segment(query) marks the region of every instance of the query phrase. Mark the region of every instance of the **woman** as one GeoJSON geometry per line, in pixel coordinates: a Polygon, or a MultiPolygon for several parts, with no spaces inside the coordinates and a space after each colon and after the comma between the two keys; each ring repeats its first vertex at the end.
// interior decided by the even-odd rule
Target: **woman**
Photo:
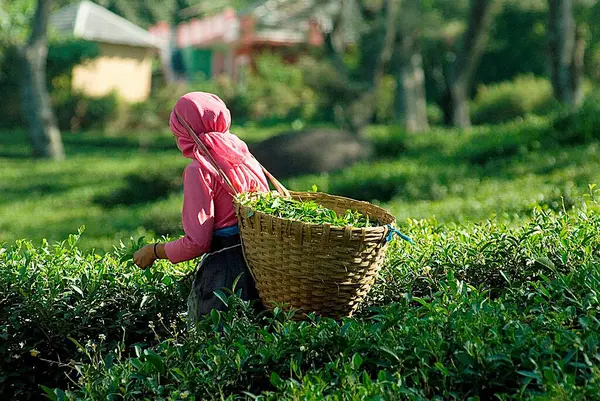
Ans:
{"type": "Polygon", "coordinates": [[[198,267],[188,301],[188,319],[193,322],[213,309],[223,309],[224,305],[214,294],[215,290],[232,287],[235,280],[240,277],[235,290],[242,289],[242,298],[248,300],[258,299],[256,288],[243,256],[232,197],[236,193],[252,191],[268,191],[268,183],[260,165],[251,155],[246,144],[230,132],[231,115],[223,101],[215,95],[201,92],[194,92],[184,95],[176,104],[170,116],[170,128],[184,157],[191,159],[183,174],[184,194],[182,217],[185,236],[177,240],[163,244],[158,243],[147,245],[134,254],[134,261],[140,268],[148,268],[158,259],[168,259],[175,264],[205,255],[198,267]],[[221,169],[216,169],[215,164],[221,169]]]}

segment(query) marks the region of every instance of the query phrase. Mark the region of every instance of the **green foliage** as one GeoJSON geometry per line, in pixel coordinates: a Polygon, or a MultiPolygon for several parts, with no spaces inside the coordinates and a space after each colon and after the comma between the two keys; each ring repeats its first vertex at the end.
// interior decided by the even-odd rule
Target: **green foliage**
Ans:
{"type": "MultiPolygon", "coordinates": [[[[365,88],[364,83],[358,82],[352,82],[350,88],[346,79],[332,64],[326,60],[306,57],[300,60],[300,65],[303,71],[306,83],[311,90],[318,94],[319,100],[319,109],[315,118],[319,121],[335,121],[335,110],[340,106],[345,108],[360,95],[365,88]]],[[[380,94],[384,89],[379,87],[380,94]]],[[[392,95],[386,92],[386,96],[392,95]]]]}
{"type": "Polygon", "coordinates": [[[377,105],[375,113],[375,119],[377,123],[384,123],[393,121],[396,115],[396,105],[397,81],[395,77],[387,74],[381,81],[377,89],[376,97],[377,101],[377,105]]]}
{"type": "Polygon", "coordinates": [[[303,70],[298,66],[284,63],[279,57],[272,55],[263,55],[256,60],[256,74],[249,74],[247,86],[238,88],[232,103],[233,111],[237,111],[237,116],[246,116],[251,119],[259,122],[280,121],[292,121],[296,119],[311,120],[317,113],[319,106],[319,100],[317,94],[307,86],[303,70]]]}
{"type": "Polygon", "coordinates": [[[466,160],[473,164],[484,165],[494,160],[511,158],[519,154],[525,154],[530,151],[534,151],[540,148],[542,143],[549,146],[553,144],[548,139],[551,133],[548,118],[535,118],[531,117],[523,122],[518,121],[501,125],[491,125],[479,127],[471,132],[465,135],[460,147],[456,151],[456,157],[460,160],[466,160]]]}
{"type": "Polygon", "coordinates": [[[401,221],[406,218],[437,218],[444,222],[469,221],[493,217],[501,220],[520,221],[529,214],[536,203],[557,210],[563,209],[563,198],[566,209],[573,207],[573,199],[587,192],[587,184],[600,182],[598,144],[592,137],[587,143],[569,147],[560,146],[555,137],[561,133],[553,129],[553,118],[530,117],[525,120],[494,126],[478,126],[468,131],[441,129],[433,129],[425,135],[418,133],[402,133],[398,128],[374,126],[368,130],[375,144],[385,153],[378,153],[379,160],[357,164],[338,172],[290,178],[285,181],[286,187],[297,190],[305,190],[315,183],[325,192],[365,200],[382,202],[401,221]],[[401,150],[386,154],[386,141],[396,141],[401,145],[401,150]]]}
{"type": "Polygon", "coordinates": [[[406,200],[435,200],[445,197],[452,183],[460,177],[468,177],[469,173],[466,166],[457,166],[450,170],[445,169],[445,165],[437,164],[430,164],[427,168],[412,164],[395,161],[396,162],[382,162],[375,164],[359,164],[331,177],[328,188],[332,193],[362,200],[376,200],[382,202],[387,202],[394,198],[406,200]]]}
{"type": "Polygon", "coordinates": [[[0,249],[0,292],[3,298],[0,308],[0,363],[2,367],[0,375],[0,394],[7,399],[37,399],[40,384],[55,386],[67,379],[65,374],[76,375],[84,355],[80,354],[76,344],[88,344],[89,348],[99,352],[118,350],[126,354],[131,344],[153,344],[158,336],[169,334],[179,326],[178,314],[182,311],[184,295],[188,288],[185,282],[179,283],[185,272],[172,269],[167,271],[163,266],[144,271],[130,264],[131,254],[144,243],[140,240],[129,247],[123,246],[116,251],[102,257],[96,254],[80,252],[77,244],[80,233],[52,246],[45,242],[37,248],[30,241],[17,241],[12,247],[0,249]],[[158,322],[149,329],[151,321],[158,322]]]}
{"type": "Polygon", "coordinates": [[[116,118],[111,121],[108,130],[115,133],[126,132],[133,130],[161,130],[168,129],[169,120],[172,109],[179,98],[189,91],[194,90],[205,90],[201,87],[191,88],[184,84],[172,84],[154,90],[146,101],[129,105],[123,103],[119,105],[119,109],[116,118]]]}
{"type": "Polygon", "coordinates": [[[546,79],[527,75],[516,77],[511,81],[488,85],[480,85],[472,107],[473,122],[477,124],[487,123],[492,124],[505,122],[532,114],[542,115],[548,113],[555,105],[551,83],[546,79]]]}
{"type": "Polygon", "coordinates": [[[199,76],[190,85],[182,84],[165,86],[153,92],[148,100],[131,106],[122,105],[118,116],[110,125],[109,129],[114,132],[136,129],[160,129],[166,126],[173,106],[179,98],[187,92],[196,90],[218,94],[225,102],[232,113],[233,120],[238,124],[250,122],[261,125],[297,121],[312,121],[319,111],[320,102],[316,92],[309,88],[305,82],[305,72],[298,66],[284,63],[278,56],[265,54],[256,60],[256,73],[250,75],[239,83],[235,82],[226,75],[222,75],[210,81],[199,76]]]}
{"type": "Polygon", "coordinates": [[[49,42],[48,53],[47,68],[46,69],[49,83],[56,77],[63,75],[71,77],[73,68],[75,65],[83,64],[96,58],[100,55],[100,49],[98,43],[80,39],[64,39],[49,42]]]}
{"type": "Polygon", "coordinates": [[[531,74],[542,76],[547,73],[547,59],[546,54],[547,50],[548,32],[547,28],[548,20],[547,2],[534,0],[529,2],[506,2],[496,17],[491,27],[489,40],[477,71],[476,80],[484,84],[513,80],[517,77],[524,74],[531,74]]]}
{"type": "MultiPolygon", "coordinates": [[[[81,94],[69,92],[71,94],[60,99],[56,99],[53,105],[59,128],[73,132],[92,129],[105,129],[116,116],[119,108],[119,101],[118,96],[114,93],[100,97],[92,97],[81,94]]],[[[58,95],[57,91],[50,96],[58,95]]],[[[55,78],[54,83],[59,81],[55,78]]]]}
{"type": "Polygon", "coordinates": [[[537,282],[554,278],[558,275],[576,273],[579,267],[592,265],[598,262],[600,246],[600,235],[597,231],[600,221],[596,214],[597,204],[593,201],[584,204],[583,210],[591,206],[591,210],[583,211],[579,209],[570,214],[560,209],[556,212],[534,205],[532,218],[519,227],[511,227],[506,224],[489,221],[463,226],[449,226],[423,221],[409,220],[407,233],[417,240],[419,251],[394,242],[389,252],[380,279],[387,284],[378,287],[369,294],[369,304],[385,304],[398,301],[409,291],[416,296],[430,296],[446,280],[449,269],[453,271],[454,276],[478,288],[486,288],[496,295],[503,293],[507,289],[531,285],[531,281],[537,282]],[[581,224],[581,220],[586,220],[586,224],[581,224]]]}
{"type": "MultiPolygon", "coordinates": [[[[210,315],[190,336],[183,334],[178,314],[183,311],[189,283],[184,277],[192,268],[160,263],[145,273],[131,265],[131,254],[146,242],[142,239],[103,255],[81,251],[99,245],[105,249],[122,237],[180,232],[181,195],[165,190],[165,197],[145,203],[119,204],[142,198],[135,187],[148,189],[178,179],[185,163],[169,134],[141,132],[114,138],[86,133],[65,135],[63,140],[74,156],[60,165],[3,156],[0,210],[0,242],[24,236],[38,241],[51,225],[53,235],[62,235],[85,221],[89,231],[77,242],[78,234],[55,246],[20,240],[0,248],[0,393],[8,399],[37,399],[43,391],[52,399],[108,399],[112,396],[127,399],[209,399],[217,394],[224,399],[243,399],[247,392],[267,400],[320,399],[397,399],[400,393],[408,399],[467,399],[471,397],[508,399],[592,399],[599,384],[597,295],[600,279],[600,214],[592,182],[599,182],[600,150],[594,136],[585,137],[586,144],[558,147],[550,118],[529,118],[523,122],[477,127],[469,132],[436,128],[426,135],[405,133],[397,127],[372,127],[368,133],[381,148],[380,159],[328,175],[292,179],[288,186],[306,190],[315,182],[323,191],[370,199],[391,199],[384,206],[397,216],[415,245],[392,242],[379,278],[356,317],[340,322],[318,318],[300,324],[281,312],[256,316],[239,298],[221,295],[231,309],[210,315]],[[97,203],[98,197],[128,194],[110,207],[97,203]],[[480,223],[440,224],[431,217],[446,221],[485,220],[480,223]],[[384,153],[396,143],[399,151],[384,153]]],[[[21,156],[26,145],[22,132],[1,132],[1,153],[21,156]]],[[[275,131],[254,128],[233,130],[243,138],[261,138],[275,131]]]]}
{"type": "MultiPolygon", "coordinates": [[[[470,221],[494,217],[503,221],[523,221],[537,203],[557,211],[562,209],[563,199],[568,210],[590,183],[600,183],[600,154],[597,140],[569,147],[558,146],[551,118],[529,118],[497,126],[478,126],[469,131],[435,128],[427,133],[406,133],[398,126],[373,126],[367,130],[376,150],[377,159],[331,173],[289,178],[284,183],[288,188],[303,191],[316,184],[321,191],[370,201],[378,200],[401,221],[407,218],[436,218],[443,222],[470,221]]],[[[0,241],[13,241],[18,238],[61,240],[83,223],[89,228],[82,241],[83,249],[110,250],[114,241],[134,235],[181,235],[181,193],[176,187],[155,200],[128,205],[116,203],[108,208],[99,201],[133,190],[125,178],[131,174],[143,177],[146,170],[165,170],[160,182],[178,180],[187,162],[176,148],[172,135],[163,129],[161,132],[125,131],[117,137],[91,133],[63,133],[63,138],[71,159],[61,164],[28,161],[29,147],[26,133],[18,131],[0,131],[0,154],[4,156],[0,164],[2,200],[0,204],[0,241]]],[[[284,124],[267,128],[255,125],[233,127],[232,131],[251,144],[292,128],[284,124]]],[[[152,184],[150,178],[144,185],[150,194],[152,184]]]]}
{"type": "Polygon", "coordinates": [[[20,77],[21,68],[17,67],[21,65],[21,60],[16,46],[12,45],[8,45],[4,46],[0,45],[0,91],[3,95],[3,100],[0,104],[0,127],[5,128],[11,128],[24,125],[24,121],[21,108],[20,77]]]}
{"type": "Polygon", "coordinates": [[[600,139],[600,96],[592,93],[585,101],[579,110],[572,112],[563,112],[562,115],[558,116],[554,122],[554,137],[560,144],[578,144],[587,143],[591,141],[596,141],[600,139]]]}
{"type": "Polygon", "coordinates": [[[434,104],[428,104],[427,107],[427,117],[428,121],[431,126],[435,126],[442,125],[443,123],[443,118],[444,118],[442,109],[438,106],[434,104]]]}
{"type": "Polygon", "coordinates": [[[75,132],[92,128],[99,129],[104,129],[112,119],[116,117],[119,103],[119,99],[115,93],[100,97],[91,97],[74,91],[72,85],[72,73],[75,66],[87,63],[100,55],[99,45],[93,42],[72,39],[50,42],[47,66],[47,78],[50,85],[50,92],[52,104],[57,120],[60,129],[75,132]]]}
{"type": "Polygon", "coordinates": [[[418,244],[411,248],[399,242],[389,250],[387,267],[376,283],[365,309],[356,317],[338,322],[313,316],[308,322],[296,322],[278,307],[272,314],[255,315],[248,304],[233,295],[220,294],[229,307],[225,312],[212,312],[188,337],[177,334],[155,346],[136,346],[133,356],[84,346],[88,363],[80,365],[78,384],[46,392],[65,395],[65,399],[188,399],[240,399],[248,397],[269,400],[328,399],[403,399],[419,400],[430,399],[587,399],[595,397],[600,378],[599,361],[598,285],[600,281],[600,219],[592,199],[586,209],[570,214],[537,211],[536,217],[522,228],[512,229],[490,223],[450,228],[424,222],[412,222],[408,228],[418,244]]]}
{"type": "Polygon", "coordinates": [[[126,176],[124,185],[108,195],[99,196],[96,200],[96,202],[106,207],[112,207],[120,205],[132,205],[155,201],[169,196],[172,192],[179,191],[183,188],[182,178],[180,169],[176,167],[168,169],[161,167],[153,166],[139,173],[130,174],[126,176]]]}
{"type": "Polygon", "coordinates": [[[35,11],[35,2],[32,0],[0,0],[0,60],[4,46],[21,42],[25,39],[29,31],[30,21],[35,11]]]}
{"type": "Polygon", "coordinates": [[[400,125],[391,126],[378,126],[372,127],[369,131],[369,139],[373,145],[373,149],[376,157],[381,158],[398,158],[408,149],[406,132],[400,125]]]}
{"type": "MultiPolygon", "coordinates": [[[[49,45],[47,64],[47,78],[50,89],[51,100],[60,128],[76,130],[94,127],[103,128],[110,119],[114,118],[118,100],[112,95],[97,99],[74,93],[71,83],[73,67],[93,59],[99,55],[99,48],[97,44],[83,40],[67,40],[51,41],[49,45]]],[[[0,91],[5,95],[0,105],[0,126],[7,128],[21,127],[26,124],[21,110],[20,69],[21,60],[16,45],[10,45],[0,50],[0,91]]]]}
{"type": "MultiPolygon", "coordinates": [[[[350,226],[359,227],[373,227],[379,224],[375,221],[370,221],[369,216],[366,216],[357,211],[347,210],[344,215],[339,215],[334,211],[318,204],[314,201],[301,201],[294,199],[285,198],[269,192],[267,193],[245,193],[238,195],[237,201],[253,210],[278,217],[307,223],[318,224],[329,224],[340,227],[350,226]]],[[[316,191],[316,186],[314,186],[312,191],[316,191]]]]}

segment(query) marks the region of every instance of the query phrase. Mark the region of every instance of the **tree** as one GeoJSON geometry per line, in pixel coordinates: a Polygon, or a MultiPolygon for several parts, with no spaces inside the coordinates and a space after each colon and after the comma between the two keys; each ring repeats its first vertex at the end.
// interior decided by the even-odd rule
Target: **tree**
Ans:
{"type": "Polygon", "coordinates": [[[337,79],[326,84],[335,86],[334,91],[339,94],[335,112],[337,122],[353,133],[360,136],[373,118],[376,108],[376,90],[382,83],[385,76],[385,70],[389,65],[394,54],[397,34],[397,23],[400,7],[400,0],[387,0],[381,4],[372,5],[368,2],[349,0],[339,0],[340,5],[332,19],[332,28],[325,35],[325,46],[327,58],[337,71],[337,79]],[[354,36],[361,55],[360,65],[352,70],[344,61],[344,53],[346,41],[349,36],[354,36]]]}
{"type": "Polygon", "coordinates": [[[396,102],[397,106],[397,114],[404,123],[408,132],[420,132],[425,131],[429,128],[427,116],[427,109],[425,85],[425,74],[423,68],[423,60],[420,47],[421,33],[420,27],[423,22],[421,0],[404,0],[399,14],[397,39],[398,59],[394,64],[399,67],[397,74],[398,78],[396,102]]]}
{"type": "Polygon", "coordinates": [[[485,48],[494,13],[499,4],[499,0],[472,0],[469,13],[467,29],[463,35],[461,46],[456,55],[456,59],[453,63],[448,81],[448,90],[444,110],[446,121],[451,121],[453,125],[462,128],[469,128],[471,124],[469,101],[469,95],[478,65],[485,48]]]}
{"type": "Polygon", "coordinates": [[[582,88],[584,69],[585,42],[583,32],[576,25],[573,13],[573,0],[549,0],[549,46],[551,79],[554,93],[556,99],[572,108],[577,108],[583,100],[583,92],[582,88]]]}
{"type": "Polygon", "coordinates": [[[24,116],[28,123],[34,156],[47,157],[57,160],[64,159],[65,155],[60,132],[57,126],[55,117],[50,102],[46,79],[46,66],[48,49],[47,34],[51,0],[38,0],[37,7],[31,23],[31,31],[28,41],[19,50],[22,62],[22,100],[24,116]]]}

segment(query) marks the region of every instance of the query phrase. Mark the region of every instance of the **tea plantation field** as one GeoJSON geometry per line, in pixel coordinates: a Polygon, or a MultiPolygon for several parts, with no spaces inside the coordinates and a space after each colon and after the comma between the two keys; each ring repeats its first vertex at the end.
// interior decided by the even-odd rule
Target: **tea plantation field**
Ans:
{"type": "MultiPolygon", "coordinates": [[[[192,333],[186,331],[184,313],[192,263],[174,266],[163,262],[144,272],[131,265],[129,257],[136,244],[126,240],[131,236],[179,235],[180,176],[184,164],[168,135],[160,133],[114,138],[92,133],[64,136],[71,159],[59,164],[29,160],[22,132],[1,132],[0,151],[0,256],[0,396],[6,399],[101,400],[401,400],[600,400],[600,195],[593,183],[600,182],[599,138],[574,125],[562,126],[548,119],[531,119],[499,126],[479,127],[468,133],[441,129],[418,135],[404,135],[393,127],[372,127],[370,133],[378,151],[376,160],[332,174],[288,179],[290,188],[307,189],[315,183],[320,190],[376,201],[396,213],[402,228],[416,243],[392,242],[382,274],[357,315],[341,322],[315,317],[301,323],[291,320],[289,311],[258,315],[232,294],[221,294],[230,307],[226,313],[214,313],[192,333]]],[[[239,131],[251,139],[266,132],[239,131]]]]}

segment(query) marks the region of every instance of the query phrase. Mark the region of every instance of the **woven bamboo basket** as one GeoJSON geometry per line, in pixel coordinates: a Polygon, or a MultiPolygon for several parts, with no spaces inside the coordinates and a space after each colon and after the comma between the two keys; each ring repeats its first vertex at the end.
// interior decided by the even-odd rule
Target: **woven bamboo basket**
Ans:
{"type": "Polygon", "coordinates": [[[221,170],[205,145],[185,120],[176,113],[179,122],[185,127],[196,144],[220,175],[224,183],[234,198],[234,203],[239,225],[244,253],[249,269],[255,280],[260,298],[266,307],[272,309],[277,304],[300,311],[295,316],[299,318],[313,312],[323,316],[338,318],[351,316],[372,286],[383,263],[388,236],[396,219],[385,210],[369,203],[315,192],[290,192],[263,167],[264,172],[280,195],[304,201],[313,201],[342,215],[348,210],[357,211],[380,223],[378,227],[360,228],[348,227],[335,227],[328,224],[312,224],[280,218],[253,210],[239,203],[235,197],[236,190],[225,173],[221,170]]]}
{"type": "Polygon", "coordinates": [[[298,310],[300,317],[311,312],[324,316],[338,318],[351,316],[371,288],[383,263],[389,229],[386,225],[395,223],[395,218],[383,209],[369,203],[321,193],[303,192],[290,192],[293,198],[304,201],[314,201],[342,215],[348,209],[360,212],[379,222],[381,226],[368,228],[336,227],[326,224],[312,224],[280,218],[253,210],[235,201],[235,206],[245,255],[249,268],[254,277],[261,300],[270,309],[279,304],[298,310]]]}

